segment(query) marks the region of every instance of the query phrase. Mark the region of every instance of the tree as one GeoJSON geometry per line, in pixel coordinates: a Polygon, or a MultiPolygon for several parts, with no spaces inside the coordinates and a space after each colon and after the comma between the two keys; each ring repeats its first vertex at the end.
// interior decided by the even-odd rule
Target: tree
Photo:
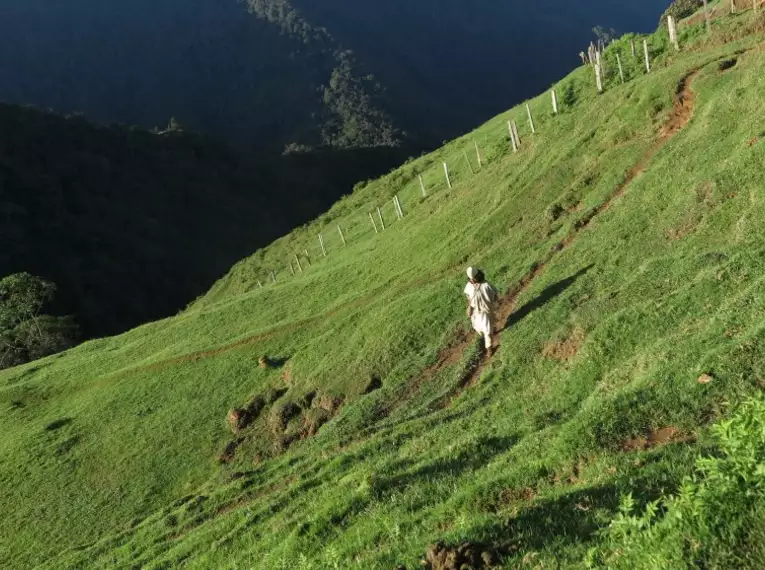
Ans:
{"type": "Polygon", "coordinates": [[[0,280],[0,369],[37,359],[66,349],[73,346],[79,336],[78,328],[72,317],[53,317],[41,314],[43,307],[52,300],[56,289],[54,284],[26,272],[8,276],[0,280]]]}
{"type": "Polygon", "coordinates": [[[43,306],[52,299],[56,288],[54,284],[27,273],[20,273],[8,276],[0,280],[0,331],[12,329],[25,321],[35,321],[43,306]]]}
{"type": "Polygon", "coordinates": [[[612,28],[608,29],[601,26],[595,26],[592,30],[597,39],[607,45],[612,41],[617,38],[618,34],[616,30],[612,28]]]}

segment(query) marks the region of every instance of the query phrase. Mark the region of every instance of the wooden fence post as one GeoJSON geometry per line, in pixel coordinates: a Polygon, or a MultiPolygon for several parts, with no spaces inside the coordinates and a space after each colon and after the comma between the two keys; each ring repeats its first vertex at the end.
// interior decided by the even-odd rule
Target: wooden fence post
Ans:
{"type": "Polygon", "coordinates": [[[477,143],[478,142],[474,140],[474,144],[476,152],[477,160],[480,169],[481,167],[482,169],[482,160],[480,152],[477,143]]]}
{"type": "Polygon", "coordinates": [[[468,165],[472,175],[475,175],[475,171],[474,170],[467,154],[465,150],[463,148],[463,155],[468,165]]]}
{"type": "Polygon", "coordinates": [[[402,218],[403,220],[404,214],[398,195],[397,194],[394,198],[395,201],[395,205],[401,220],[402,218]]]}
{"type": "Polygon", "coordinates": [[[596,55],[595,71],[596,81],[596,86],[599,93],[603,93],[602,74],[601,61],[600,55],[599,51],[596,55]]]}
{"type": "Polygon", "coordinates": [[[624,75],[623,68],[619,54],[617,52],[616,56],[618,67],[621,83],[624,83],[625,81],[624,75]]]}
{"type": "Polygon", "coordinates": [[[305,249],[304,252],[305,256],[309,266],[310,268],[312,265],[312,263],[307,249],[305,249]]]}
{"type": "Polygon", "coordinates": [[[556,92],[554,89],[551,91],[552,105],[554,115],[558,115],[558,104],[556,92]]]}
{"type": "Polygon", "coordinates": [[[631,54],[633,58],[636,58],[636,50],[635,41],[633,40],[631,40],[631,54]]]}
{"type": "Polygon", "coordinates": [[[647,40],[644,39],[643,42],[644,51],[645,59],[645,64],[647,72],[648,73],[652,72],[651,71],[650,60],[648,47],[647,40]]]}
{"type": "Polygon", "coordinates": [[[378,215],[381,225],[382,230],[384,231],[386,228],[382,214],[380,207],[377,207],[377,211],[378,215]]]}
{"type": "Polygon", "coordinates": [[[512,121],[511,125],[513,136],[514,134],[515,139],[515,143],[518,149],[522,148],[521,147],[521,143],[518,132],[517,125],[515,121],[512,121]]]}
{"type": "Polygon", "coordinates": [[[731,14],[735,14],[736,13],[736,9],[735,0],[730,0],[731,10],[731,14]]]}
{"type": "Polygon", "coordinates": [[[298,268],[300,273],[303,274],[303,269],[298,256],[296,255],[298,254],[294,254],[294,257],[298,268]]]}
{"type": "Polygon", "coordinates": [[[337,228],[341,238],[341,240],[344,246],[348,246],[347,245],[346,239],[342,230],[339,224],[338,224],[337,228]]]}
{"type": "Polygon", "coordinates": [[[452,185],[449,174],[448,167],[446,162],[443,162],[443,166],[447,184],[449,189],[451,190],[452,189],[452,185]]]}
{"type": "Polygon", "coordinates": [[[677,34],[676,26],[674,18],[672,16],[668,16],[667,19],[670,41],[674,46],[677,51],[681,50],[680,49],[677,34]]]}
{"type": "Polygon", "coordinates": [[[326,251],[323,237],[321,233],[318,234],[321,249],[324,257],[328,256],[326,251]]]}
{"type": "Polygon", "coordinates": [[[392,200],[393,201],[394,209],[397,219],[401,220],[401,214],[399,211],[398,204],[396,198],[396,196],[394,196],[392,200]]]}
{"type": "Polygon", "coordinates": [[[378,231],[377,225],[371,212],[369,214],[370,221],[372,222],[374,230],[376,234],[379,234],[379,229],[378,231]]]}
{"type": "Polygon", "coordinates": [[[259,288],[263,288],[263,286],[260,280],[257,281],[259,288]]]}
{"type": "Polygon", "coordinates": [[[271,272],[271,276],[273,283],[277,283],[277,281],[275,273],[272,270],[271,272]]]}
{"type": "Polygon", "coordinates": [[[532,134],[536,134],[535,125],[533,119],[532,113],[530,107],[530,106],[527,102],[526,107],[527,113],[529,121],[532,134]]]}
{"type": "Polygon", "coordinates": [[[423,198],[426,198],[427,196],[426,190],[423,179],[421,174],[419,175],[418,175],[421,192],[423,198]]]}
{"type": "Polygon", "coordinates": [[[711,16],[709,10],[708,4],[708,0],[703,0],[704,14],[705,12],[706,27],[708,35],[711,35],[711,16]]]}
{"type": "Polygon", "coordinates": [[[293,267],[291,259],[289,262],[289,266],[291,274],[294,278],[295,274],[294,267],[293,267]]]}
{"type": "Polygon", "coordinates": [[[508,127],[511,141],[512,145],[513,152],[518,152],[518,148],[513,131],[511,121],[508,120],[508,127]]]}

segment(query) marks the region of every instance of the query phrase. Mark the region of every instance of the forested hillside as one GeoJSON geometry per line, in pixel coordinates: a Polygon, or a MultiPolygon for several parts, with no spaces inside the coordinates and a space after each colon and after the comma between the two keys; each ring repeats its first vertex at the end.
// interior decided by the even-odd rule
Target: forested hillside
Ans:
{"type": "Polygon", "coordinates": [[[64,113],[81,112],[92,120],[162,127],[173,115],[186,127],[242,145],[281,151],[287,145],[377,146],[405,140],[429,149],[546,86],[578,63],[577,53],[593,39],[592,27],[650,31],[669,0],[628,0],[617,3],[606,0],[537,0],[532,3],[518,1],[396,0],[132,0],[118,3],[95,0],[74,0],[64,3],[41,0],[4,0],[0,5],[0,101],[38,105],[64,113]]]}
{"type": "Polygon", "coordinates": [[[79,112],[96,121],[163,127],[173,115],[185,126],[241,145],[280,151],[290,143],[314,146],[359,147],[393,144],[397,136],[375,100],[375,81],[358,76],[353,61],[327,34],[301,23],[302,35],[284,34],[281,27],[248,13],[246,3],[235,0],[135,0],[119,3],[79,0],[63,3],[42,0],[5,1],[0,4],[0,101],[49,107],[62,113],[79,112]]]}
{"type": "Polygon", "coordinates": [[[621,1],[603,0],[537,0],[533,2],[480,0],[469,2],[462,0],[389,0],[382,2],[362,0],[249,0],[257,4],[291,4],[310,21],[327,28],[339,44],[352,50],[386,89],[388,107],[392,116],[427,143],[454,137],[513,104],[538,92],[572,69],[579,62],[578,54],[595,37],[591,31],[597,26],[637,32],[652,30],[668,0],[621,1]]]}
{"type": "Polygon", "coordinates": [[[384,170],[401,157],[395,149],[326,150],[321,152],[247,156],[199,135],[171,129],[158,135],[143,129],[93,125],[80,117],[65,117],[28,108],[0,104],[0,276],[25,271],[44,277],[58,285],[55,312],[75,315],[87,336],[115,333],[147,321],[172,314],[199,295],[235,261],[315,216],[366,173],[384,170]]]}

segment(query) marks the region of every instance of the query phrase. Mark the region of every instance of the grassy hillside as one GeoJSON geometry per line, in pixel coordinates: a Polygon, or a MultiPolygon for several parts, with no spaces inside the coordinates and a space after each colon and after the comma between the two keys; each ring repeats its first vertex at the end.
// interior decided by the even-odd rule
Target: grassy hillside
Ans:
{"type": "MultiPolygon", "coordinates": [[[[143,326],[119,337],[93,341],[59,356],[0,373],[0,565],[9,568],[355,568],[366,569],[416,568],[432,542],[450,547],[468,541],[489,565],[504,568],[571,568],[619,564],[619,541],[599,533],[618,515],[621,495],[631,493],[639,507],[677,489],[701,453],[716,453],[708,428],[760,392],[765,364],[763,209],[765,117],[762,112],[765,20],[750,11],[716,21],[712,39],[700,24],[681,28],[682,53],[674,53],[663,30],[647,38],[654,61],[650,76],[630,54],[629,35],[607,49],[607,92],[597,96],[591,68],[581,68],[555,85],[562,112],[553,117],[548,93],[530,101],[538,133],[530,135],[524,106],[513,109],[444,147],[360,188],[316,220],[240,263],[203,298],[177,317],[143,326]],[[500,350],[490,359],[481,356],[464,319],[464,268],[479,264],[502,291],[500,350]],[[510,152],[506,120],[518,121],[523,148],[510,152]],[[366,214],[381,206],[388,228],[377,235],[366,214]],[[391,197],[399,195],[405,218],[395,222],[391,197]],[[619,84],[615,54],[621,53],[628,82],[619,84]],[[299,271],[293,279],[286,265],[304,250],[299,271]],[[449,164],[454,189],[445,190],[442,161],[449,164]],[[328,257],[318,252],[317,232],[324,232],[328,257]],[[421,200],[417,173],[422,173],[429,196],[421,200]],[[482,167],[475,160],[474,142],[481,148],[482,167]],[[343,247],[337,224],[349,242],[343,247]]],[[[725,529],[652,567],[758,567],[762,508],[734,529],[725,529]]],[[[761,500],[760,487],[752,486],[748,501],[761,500]]]]}

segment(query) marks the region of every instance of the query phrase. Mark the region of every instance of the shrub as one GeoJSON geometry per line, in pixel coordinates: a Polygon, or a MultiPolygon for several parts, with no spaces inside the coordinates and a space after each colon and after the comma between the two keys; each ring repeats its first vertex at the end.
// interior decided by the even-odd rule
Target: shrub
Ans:
{"type": "Polygon", "coordinates": [[[699,457],[696,476],[686,478],[677,494],[650,503],[639,513],[631,495],[623,497],[619,514],[603,533],[604,546],[590,550],[586,563],[589,568],[660,569],[673,568],[765,568],[765,398],[759,397],[744,404],[732,418],[713,427],[713,433],[718,444],[717,453],[708,457],[699,457]]]}

